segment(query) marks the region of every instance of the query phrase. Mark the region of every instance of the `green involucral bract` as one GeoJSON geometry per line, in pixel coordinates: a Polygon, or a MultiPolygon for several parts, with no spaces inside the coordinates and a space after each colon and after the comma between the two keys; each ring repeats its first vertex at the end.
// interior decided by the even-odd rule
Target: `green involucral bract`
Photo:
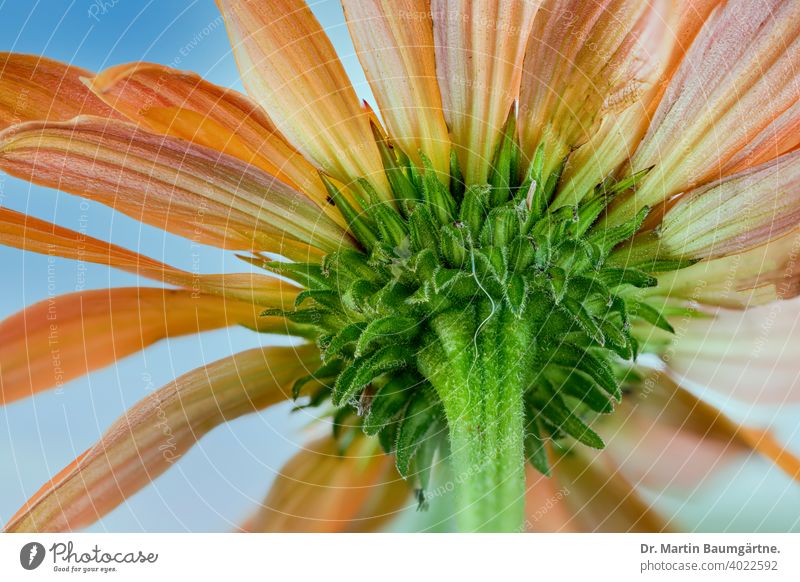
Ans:
{"type": "Polygon", "coordinates": [[[320,264],[265,262],[263,267],[304,285],[293,310],[264,312],[283,315],[318,342],[324,365],[295,385],[295,398],[306,391],[312,405],[332,402],[334,432],[344,447],[357,429],[376,436],[386,452],[394,454],[400,475],[414,481],[421,508],[425,506],[435,463],[450,462],[457,497],[458,519],[462,530],[508,531],[522,527],[526,459],[543,474],[550,474],[547,450],[564,450],[576,444],[601,449],[605,444],[589,426],[595,416],[611,413],[621,398],[620,382],[640,349],[630,327],[635,319],[672,331],[661,310],[637,299],[637,290],[658,283],[651,273],[686,266],[678,263],[661,264],[650,254],[615,261],[611,251],[637,234],[647,214],[647,208],[626,224],[608,225],[603,212],[617,194],[635,187],[645,172],[620,180],[608,179],[585,194],[576,206],[552,207],[563,165],[545,176],[542,146],[523,168],[512,116],[495,156],[488,184],[462,184],[457,158],[453,154],[450,175],[438,175],[422,153],[420,168],[375,131],[395,200],[384,203],[365,180],[352,185],[349,197],[326,179],[330,196],[362,248],[328,254],[320,264]]]}

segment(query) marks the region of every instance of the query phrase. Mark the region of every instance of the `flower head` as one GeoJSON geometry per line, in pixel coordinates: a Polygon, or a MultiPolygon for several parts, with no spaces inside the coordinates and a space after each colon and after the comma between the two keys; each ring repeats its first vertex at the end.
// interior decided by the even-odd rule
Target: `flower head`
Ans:
{"type": "MultiPolygon", "coordinates": [[[[298,347],[258,347],[188,373],[133,407],[91,448],[44,486],[6,526],[10,530],[62,530],[87,526],[165,470],[213,426],[291,397],[329,417],[333,432],[291,461],[246,530],[346,530],[378,527],[403,506],[413,488],[420,510],[437,502],[443,481],[453,485],[457,523],[462,530],[569,529],[669,529],[670,525],[636,490],[688,486],[703,476],[676,462],[687,453],[709,468],[756,449],[796,479],[800,465],[768,432],[747,428],[698,398],[697,386],[716,383],[707,366],[737,366],[725,341],[742,310],[797,294],[800,278],[794,265],[800,212],[798,5],[789,2],[511,0],[507,1],[343,0],[347,24],[381,116],[359,100],[327,36],[304,0],[219,0],[248,97],[193,75],[146,62],[115,66],[96,75],[43,58],[8,53],[0,56],[0,170],[97,201],[148,224],[232,252],[255,268],[251,273],[194,274],[16,212],[0,208],[0,241],[10,246],[105,264],[176,287],[86,291],[56,298],[64,364],[56,378],[46,349],[51,306],[41,302],[0,324],[1,397],[4,404],[49,388],[169,337],[233,325],[300,338],[298,347]],[[572,494],[564,504],[542,511],[549,499],[572,494]],[[29,95],[21,107],[12,96],[20,89],[29,95]],[[165,418],[171,446],[163,448],[165,418]]],[[[774,381],[778,401],[797,386],[783,377],[774,381]]]]}

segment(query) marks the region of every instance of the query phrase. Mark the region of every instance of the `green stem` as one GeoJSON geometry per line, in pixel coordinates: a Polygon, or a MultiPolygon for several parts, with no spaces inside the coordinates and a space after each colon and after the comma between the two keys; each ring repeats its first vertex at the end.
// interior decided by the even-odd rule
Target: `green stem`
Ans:
{"type": "Polygon", "coordinates": [[[448,423],[459,529],[463,531],[519,531],[522,527],[524,511],[525,476],[523,395],[532,367],[531,333],[523,321],[515,318],[508,309],[487,301],[480,305],[438,315],[431,324],[437,335],[432,337],[419,357],[420,368],[438,392],[444,405],[448,423]]]}

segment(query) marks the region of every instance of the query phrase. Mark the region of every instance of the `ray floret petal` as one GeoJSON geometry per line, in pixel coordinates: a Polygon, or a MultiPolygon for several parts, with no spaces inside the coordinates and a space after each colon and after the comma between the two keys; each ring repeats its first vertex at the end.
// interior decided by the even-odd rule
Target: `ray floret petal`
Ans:
{"type": "Polygon", "coordinates": [[[317,356],[311,345],[298,347],[253,349],[210,364],[181,376],[136,404],[108,429],[101,439],[51,480],[6,524],[5,531],[63,531],[83,527],[97,520],[169,468],[206,433],[217,425],[277,403],[287,398],[291,384],[313,366],[317,356]]]}

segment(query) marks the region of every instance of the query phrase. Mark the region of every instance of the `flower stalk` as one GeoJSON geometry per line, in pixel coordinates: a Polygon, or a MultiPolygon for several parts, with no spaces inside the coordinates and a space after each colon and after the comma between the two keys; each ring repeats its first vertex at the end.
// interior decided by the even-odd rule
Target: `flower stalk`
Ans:
{"type": "Polygon", "coordinates": [[[518,531],[522,526],[525,485],[524,466],[525,462],[524,439],[525,433],[524,394],[533,369],[533,353],[530,328],[522,321],[517,320],[508,308],[486,298],[463,310],[455,310],[439,315],[432,324],[437,335],[420,354],[419,367],[435,388],[443,404],[449,428],[452,471],[457,482],[456,493],[457,519],[460,531],[518,531]]]}

